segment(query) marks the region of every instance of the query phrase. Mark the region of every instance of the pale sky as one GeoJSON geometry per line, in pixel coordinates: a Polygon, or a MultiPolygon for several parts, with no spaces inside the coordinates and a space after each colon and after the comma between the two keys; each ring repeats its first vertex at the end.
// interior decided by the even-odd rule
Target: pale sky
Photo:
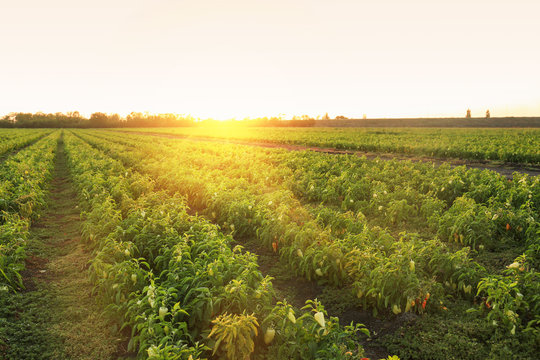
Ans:
{"type": "Polygon", "coordinates": [[[226,1],[206,0],[96,0],[90,1],[56,0],[0,1],[0,114],[16,111],[64,112],[78,110],[87,115],[98,111],[125,114],[132,111],[169,112],[191,114],[197,117],[236,118],[283,114],[340,115],[355,117],[463,116],[468,107],[474,116],[482,116],[488,108],[493,116],[540,116],[540,0],[455,0],[449,1],[345,0],[230,0],[226,1]]]}

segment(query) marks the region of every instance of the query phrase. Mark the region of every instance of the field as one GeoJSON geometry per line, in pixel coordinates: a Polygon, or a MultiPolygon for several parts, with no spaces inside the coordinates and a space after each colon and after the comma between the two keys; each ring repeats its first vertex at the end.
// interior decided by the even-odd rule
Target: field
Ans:
{"type": "Polygon", "coordinates": [[[396,128],[252,128],[219,128],[188,127],[184,128],[154,128],[146,129],[126,128],[122,131],[158,133],[198,139],[204,138],[291,145],[378,153],[390,153],[444,159],[455,159],[524,164],[540,165],[540,129],[476,129],[396,128]]]}
{"type": "Polygon", "coordinates": [[[540,345],[540,176],[534,176],[540,164],[540,129],[290,129],[230,127],[226,129],[199,128],[87,130],[0,130],[0,359],[56,358],[249,359],[436,359],[535,359],[540,345]],[[508,172],[509,163],[518,172],[508,172]]]}

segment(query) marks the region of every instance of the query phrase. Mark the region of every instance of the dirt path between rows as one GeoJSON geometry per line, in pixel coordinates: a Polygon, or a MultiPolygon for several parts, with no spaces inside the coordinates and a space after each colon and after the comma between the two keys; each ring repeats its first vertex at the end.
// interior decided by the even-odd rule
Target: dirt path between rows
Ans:
{"type": "Polygon", "coordinates": [[[127,355],[122,347],[126,340],[117,334],[112,323],[102,316],[103,309],[92,295],[92,289],[87,270],[91,254],[81,242],[80,233],[81,222],[78,209],[76,193],[69,177],[62,141],[58,144],[54,176],[51,185],[48,206],[39,220],[34,223],[31,229],[27,252],[28,256],[23,278],[25,289],[19,294],[14,306],[17,313],[14,319],[5,358],[10,359],[117,359],[127,355]]]}
{"type": "Polygon", "coordinates": [[[190,141],[215,142],[221,143],[246,145],[269,148],[277,148],[286,149],[292,151],[311,151],[339,155],[353,155],[361,157],[364,156],[369,159],[396,160],[406,160],[426,162],[431,162],[439,165],[447,163],[453,166],[459,166],[464,165],[469,168],[486,169],[497,172],[511,180],[513,172],[518,172],[527,174],[531,176],[540,176],[540,167],[534,166],[528,166],[517,164],[503,164],[486,161],[472,161],[456,159],[444,159],[432,157],[418,156],[414,156],[396,153],[378,153],[347,150],[341,150],[333,148],[328,148],[285,144],[265,142],[259,142],[231,139],[225,139],[206,137],[189,137],[181,135],[168,134],[149,132],[141,132],[114,130],[112,131],[131,134],[148,135],[166,138],[187,140],[190,141]]]}

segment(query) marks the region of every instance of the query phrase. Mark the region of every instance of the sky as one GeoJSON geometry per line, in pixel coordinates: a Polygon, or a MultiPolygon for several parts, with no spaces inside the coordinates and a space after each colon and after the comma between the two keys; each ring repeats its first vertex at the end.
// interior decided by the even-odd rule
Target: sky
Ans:
{"type": "Polygon", "coordinates": [[[473,116],[483,116],[488,108],[493,116],[540,116],[540,20],[540,0],[456,0],[448,1],[358,0],[354,1],[336,0],[184,0],[95,0],[91,1],[55,0],[0,0],[0,115],[12,112],[64,112],[77,110],[86,115],[96,112],[127,114],[131,111],[190,114],[196,117],[225,119],[266,116],[321,115],[356,117],[430,117],[463,116],[469,107],[473,116]]]}

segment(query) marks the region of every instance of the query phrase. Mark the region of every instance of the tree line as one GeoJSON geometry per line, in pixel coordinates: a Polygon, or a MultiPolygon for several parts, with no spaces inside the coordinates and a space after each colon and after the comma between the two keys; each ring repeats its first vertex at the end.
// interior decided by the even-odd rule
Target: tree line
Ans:
{"type": "Polygon", "coordinates": [[[316,125],[314,118],[295,118],[292,120],[283,120],[277,117],[252,119],[219,121],[210,119],[204,120],[200,120],[188,115],[166,114],[151,114],[147,113],[133,112],[123,118],[117,114],[108,114],[100,112],[93,113],[89,118],[83,116],[77,111],[73,111],[75,112],[47,114],[39,112],[37,113],[11,113],[0,119],[0,128],[105,128],[112,127],[116,128],[123,127],[177,127],[206,126],[227,125],[231,126],[284,127],[308,127],[316,125]]]}

